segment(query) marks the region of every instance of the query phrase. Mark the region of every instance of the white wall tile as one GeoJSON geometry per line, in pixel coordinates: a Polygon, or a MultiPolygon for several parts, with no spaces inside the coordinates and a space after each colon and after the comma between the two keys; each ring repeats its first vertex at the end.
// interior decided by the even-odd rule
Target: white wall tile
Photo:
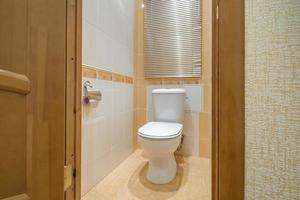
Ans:
{"type": "Polygon", "coordinates": [[[134,5],[133,1],[115,0],[88,0],[84,1],[83,26],[83,63],[87,65],[95,66],[95,67],[131,76],[133,76],[133,37],[134,15],[134,5]]]}
{"type": "Polygon", "coordinates": [[[95,25],[99,25],[99,18],[98,5],[99,1],[97,0],[84,0],[83,7],[83,19],[87,21],[91,24],[95,25]]]}
{"type": "Polygon", "coordinates": [[[82,110],[83,115],[82,136],[82,195],[89,191],[92,187],[100,181],[129,155],[132,151],[132,143],[133,103],[133,88],[132,84],[126,84],[87,78],[83,78],[82,84],[83,83],[88,80],[97,88],[102,92],[102,99],[100,102],[89,105],[83,105],[82,110]]]}
{"type": "Polygon", "coordinates": [[[83,25],[82,23],[83,28],[83,32],[82,55],[83,64],[89,65],[91,66],[100,67],[100,62],[101,62],[99,50],[100,44],[102,44],[100,40],[101,38],[97,36],[101,34],[101,33],[96,27],[89,23],[85,20],[83,20],[83,25]]]}
{"type": "Polygon", "coordinates": [[[94,173],[93,171],[94,179],[93,181],[96,185],[99,182],[113,170],[110,163],[111,161],[111,153],[108,154],[96,160],[96,162],[94,166],[94,173]]]}
{"type": "Polygon", "coordinates": [[[93,184],[93,175],[94,177],[93,170],[93,166],[95,165],[89,165],[83,162],[82,161],[81,170],[81,192],[82,194],[86,194],[94,185],[93,184]]]}
{"type": "Polygon", "coordinates": [[[186,96],[185,109],[186,111],[195,112],[203,112],[203,86],[199,84],[191,85],[193,84],[189,84],[187,85],[183,85],[183,87],[186,91],[186,96]]]}
{"type": "Polygon", "coordinates": [[[107,117],[103,116],[102,117],[94,119],[94,130],[93,130],[95,133],[95,143],[96,159],[99,159],[104,156],[110,153],[110,147],[111,139],[109,135],[110,131],[111,133],[111,128],[108,123],[109,121],[109,119],[107,117]]]}

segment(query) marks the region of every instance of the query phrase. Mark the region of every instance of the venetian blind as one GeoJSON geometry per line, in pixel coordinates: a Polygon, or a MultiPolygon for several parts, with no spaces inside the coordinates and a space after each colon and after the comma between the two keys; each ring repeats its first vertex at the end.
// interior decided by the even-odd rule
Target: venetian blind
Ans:
{"type": "Polygon", "coordinates": [[[144,0],[144,69],[146,78],[180,77],[200,77],[201,73],[201,25],[200,0],[144,0]]]}

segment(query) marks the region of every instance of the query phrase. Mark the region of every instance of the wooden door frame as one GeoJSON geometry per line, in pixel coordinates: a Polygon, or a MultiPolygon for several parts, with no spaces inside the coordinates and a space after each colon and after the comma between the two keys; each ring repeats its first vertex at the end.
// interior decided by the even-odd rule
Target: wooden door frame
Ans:
{"type": "MultiPolygon", "coordinates": [[[[230,1],[220,0],[212,0],[212,100],[212,200],[237,200],[244,199],[245,171],[245,108],[244,88],[245,38],[245,21],[244,0],[234,0],[230,1]]],[[[72,123],[74,128],[72,139],[75,146],[72,152],[74,156],[73,164],[75,165],[76,175],[74,179],[73,192],[74,196],[65,198],[80,200],[81,196],[81,85],[82,29],[82,0],[73,0],[71,6],[73,14],[68,19],[68,26],[70,26],[70,22],[75,24],[75,34],[69,33],[66,38],[74,40],[74,45],[67,47],[74,50],[75,59],[74,68],[74,82],[71,81],[68,86],[75,90],[74,96],[76,100],[70,105],[67,101],[67,106],[74,110],[72,123]]]]}
{"type": "Polygon", "coordinates": [[[223,0],[213,0],[213,4],[212,31],[213,35],[212,56],[212,104],[213,106],[212,115],[212,194],[213,200],[239,200],[244,199],[245,171],[245,101],[244,94],[245,86],[244,82],[245,50],[245,15],[244,0],[233,0],[229,1],[223,0]]]}
{"type": "Polygon", "coordinates": [[[77,172],[75,178],[75,200],[80,200],[81,198],[81,129],[81,118],[81,103],[82,93],[81,95],[82,87],[82,34],[82,0],[77,0],[76,9],[76,63],[76,96],[76,123],[75,150],[75,166],[77,170],[77,172]]]}
{"type": "Polygon", "coordinates": [[[65,200],[80,200],[81,196],[81,91],[82,69],[82,0],[68,0],[66,10],[67,8],[67,19],[66,28],[67,32],[66,57],[67,55],[66,63],[66,67],[67,71],[66,76],[66,131],[65,154],[65,165],[72,165],[73,171],[73,179],[71,187],[68,188],[65,193],[65,200]]]}

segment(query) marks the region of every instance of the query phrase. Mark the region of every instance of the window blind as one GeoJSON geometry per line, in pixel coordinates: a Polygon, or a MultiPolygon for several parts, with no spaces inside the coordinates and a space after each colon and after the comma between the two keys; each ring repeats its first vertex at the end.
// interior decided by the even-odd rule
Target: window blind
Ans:
{"type": "Polygon", "coordinates": [[[144,0],[144,69],[146,78],[181,77],[200,77],[201,75],[201,26],[200,0],[144,0]]]}

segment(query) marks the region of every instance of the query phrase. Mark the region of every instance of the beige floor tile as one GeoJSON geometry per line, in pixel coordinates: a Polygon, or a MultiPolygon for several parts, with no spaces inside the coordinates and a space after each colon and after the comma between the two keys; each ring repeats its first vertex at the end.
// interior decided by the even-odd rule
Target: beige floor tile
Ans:
{"type": "Polygon", "coordinates": [[[178,164],[178,169],[176,178],[168,184],[160,185],[153,184],[146,180],[146,175],[148,164],[147,160],[143,155],[141,150],[137,150],[130,156],[111,173],[106,177],[81,199],[84,200],[170,200],[193,200],[197,199],[206,200],[211,200],[211,166],[210,159],[204,158],[175,156],[178,164]]]}

